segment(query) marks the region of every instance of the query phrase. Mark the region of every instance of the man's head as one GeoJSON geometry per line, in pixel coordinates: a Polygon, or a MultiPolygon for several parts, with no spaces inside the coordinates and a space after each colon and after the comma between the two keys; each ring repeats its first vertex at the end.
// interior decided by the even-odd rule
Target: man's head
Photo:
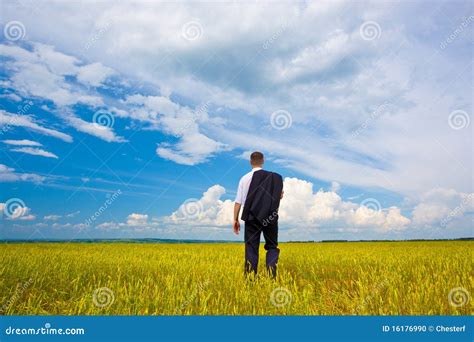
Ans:
{"type": "Polygon", "coordinates": [[[259,152],[255,151],[257,152],[253,152],[250,157],[250,163],[252,166],[253,167],[259,167],[263,166],[264,162],[264,157],[263,153],[259,152]]]}

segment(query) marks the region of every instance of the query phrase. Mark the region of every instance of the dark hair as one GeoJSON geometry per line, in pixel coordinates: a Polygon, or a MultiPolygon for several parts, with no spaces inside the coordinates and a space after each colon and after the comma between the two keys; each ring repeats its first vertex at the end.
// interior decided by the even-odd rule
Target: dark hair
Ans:
{"type": "Polygon", "coordinates": [[[259,152],[255,151],[257,152],[253,152],[250,157],[250,163],[253,165],[262,165],[264,162],[264,157],[263,153],[259,152]]]}

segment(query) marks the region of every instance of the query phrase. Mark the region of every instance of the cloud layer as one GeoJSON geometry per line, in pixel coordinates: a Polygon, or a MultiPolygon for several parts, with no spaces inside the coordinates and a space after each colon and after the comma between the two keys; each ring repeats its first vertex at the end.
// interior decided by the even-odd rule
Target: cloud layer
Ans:
{"type": "MultiPolygon", "coordinates": [[[[295,178],[284,178],[284,198],[281,203],[279,214],[281,227],[303,227],[315,229],[325,227],[356,229],[373,229],[386,232],[394,230],[405,230],[410,223],[410,219],[402,215],[399,208],[381,208],[380,203],[374,199],[360,203],[355,203],[348,201],[343,201],[335,191],[313,191],[313,183],[295,178]]],[[[181,205],[178,210],[165,219],[166,223],[203,226],[231,226],[233,214],[233,201],[220,199],[225,193],[225,189],[219,185],[214,185],[205,192],[201,198],[188,200],[181,205]]]]}
{"type": "MultiPolygon", "coordinates": [[[[465,71],[471,62],[468,46],[469,29],[457,32],[454,40],[445,41],[470,14],[468,3],[459,3],[453,16],[440,15],[451,7],[448,2],[437,2],[435,12],[424,2],[398,3],[394,6],[376,2],[361,6],[349,1],[263,3],[256,6],[240,3],[206,4],[147,4],[105,3],[100,6],[83,6],[79,3],[51,4],[31,16],[27,7],[12,2],[5,5],[5,20],[21,20],[28,29],[28,37],[39,42],[47,35],[57,48],[35,42],[32,52],[12,46],[2,47],[2,54],[16,59],[12,66],[18,68],[10,83],[17,90],[48,99],[60,107],[78,103],[93,107],[107,105],[108,100],[95,92],[85,92],[84,88],[104,87],[109,79],[120,75],[128,80],[135,80],[135,94],[122,99],[126,116],[149,124],[178,139],[159,144],[156,150],[159,156],[180,164],[193,165],[204,162],[220,151],[231,149],[260,149],[273,155],[287,167],[313,178],[357,186],[380,187],[412,196],[441,186],[459,191],[472,186],[469,176],[472,172],[472,134],[468,128],[452,129],[449,115],[460,110],[466,120],[470,119],[471,100],[470,79],[465,71]],[[271,113],[282,109],[291,115],[291,126],[284,130],[272,128],[271,113]],[[49,30],[52,16],[63,30],[49,30]],[[433,13],[421,22],[414,13],[433,13]],[[202,107],[206,108],[203,118],[192,115],[202,107]],[[74,77],[77,84],[72,85],[66,77],[74,77]],[[179,98],[187,105],[180,104],[170,98],[179,98]],[[448,93],[445,86],[447,79],[451,81],[448,93]],[[307,153],[307,146],[312,146],[312,153],[307,153]],[[455,165],[454,173],[447,165],[455,165]]],[[[122,141],[108,128],[99,132],[80,118],[67,116],[70,125],[108,141],[122,141]]]]}
{"type": "MultiPolygon", "coordinates": [[[[472,9],[467,2],[402,2],[398,3],[335,1],[256,3],[152,3],[103,2],[93,5],[87,2],[51,3],[47,6],[11,1],[3,5],[1,23],[21,22],[27,31],[17,40],[7,36],[0,42],[1,78],[0,134],[17,134],[10,139],[3,138],[2,150],[11,160],[0,166],[0,183],[44,184],[48,170],[24,172],[18,160],[31,158],[59,166],[74,148],[88,138],[104,149],[94,155],[116,157],[115,151],[150,157],[144,168],[156,159],[169,167],[195,166],[198,171],[214,162],[220,172],[229,165],[229,158],[247,156],[249,151],[261,150],[280,172],[298,176],[285,179],[286,194],[280,211],[281,222],[289,236],[310,236],[315,231],[391,234],[406,234],[434,227],[451,231],[460,227],[467,233],[472,219],[473,168],[472,101],[472,41],[472,9]],[[398,198],[393,206],[382,207],[377,195],[358,198],[358,203],[343,194],[341,188],[398,198]],[[315,190],[317,183],[331,184],[330,190],[315,190]]],[[[176,207],[160,215],[134,207],[128,216],[100,223],[101,230],[157,230],[168,236],[192,233],[206,228],[213,234],[229,224],[233,206],[219,180],[206,183],[207,191],[198,199],[175,198],[176,207]]],[[[115,159],[105,166],[115,175],[126,173],[115,159]]],[[[79,185],[48,184],[77,192],[79,185]]],[[[142,173],[142,164],[129,165],[133,172],[142,173]]],[[[80,169],[64,167],[82,173],[75,178],[89,178],[80,169]]]]}

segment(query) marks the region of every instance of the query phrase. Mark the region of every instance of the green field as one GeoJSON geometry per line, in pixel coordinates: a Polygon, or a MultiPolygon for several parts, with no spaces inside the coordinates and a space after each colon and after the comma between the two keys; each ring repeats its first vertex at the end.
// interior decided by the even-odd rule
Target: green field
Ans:
{"type": "MultiPolygon", "coordinates": [[[[254,281],[243,278],[243,244],[219,243],[174,244],[128,243],[20,243],[2,244],[0,248],[0,314],[18,314],[107,315],[111,314],[134,315],[348,315],[469,315],[473,311],[470,296],[473,288],[472,267],[472,241],[442,241],[438,242],[371,242],[349,243],[282,243],[278,279],[274,282],[263,275],[254,281]]],[[[265,260],[261,246],[261,261],[265,260]]]]}

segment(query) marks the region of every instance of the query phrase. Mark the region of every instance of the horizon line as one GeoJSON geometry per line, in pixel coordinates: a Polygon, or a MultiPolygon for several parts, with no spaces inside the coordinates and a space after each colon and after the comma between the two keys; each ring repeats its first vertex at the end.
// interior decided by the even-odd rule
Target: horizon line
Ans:
{"type": "MultiPolygon", "coordinates": [[[[113,243],[117,242],[144,243],[203,243],[240,243],[243,241],[229,240],[210,240],[188,239],[172,239],[150,238],[93,238],[91,239],[0,239],[0,243],[33,243],[38,242],[67,243],[71,242],[84,243],[91,243],[108,242],[113,243]]],[[[470,241],[474,240],[474,237],[461,237],[459,238],[422,239],[424,238],[410,239],[401,239],[397,240],[393,239],[372,239],[350,240],[345,239],[323,240],[294,240],[279,242],[282,243],[332,243],[355,242],[395,242],[438,241],[470,241]]]]}

